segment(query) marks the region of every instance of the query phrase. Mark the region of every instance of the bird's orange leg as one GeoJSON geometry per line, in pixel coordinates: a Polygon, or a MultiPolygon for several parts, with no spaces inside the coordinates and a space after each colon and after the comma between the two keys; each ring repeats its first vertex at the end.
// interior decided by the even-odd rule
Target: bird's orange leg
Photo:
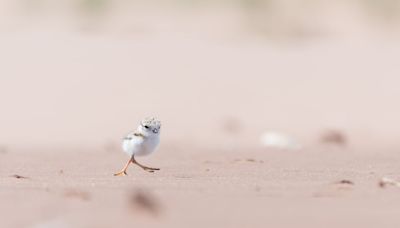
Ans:
{"type": "Polygon", "coordinates": [[[126,171],[129,165],[129,164],[133,162],[133,156],[126,164],[124,168],[119,172],[114,174],[114,176],[125,176],[127,175],[126,171]]]}
{"type": "Polygon", "coordinates": [[[161,169],[158,168],[153,168],[145,166],[139,163],[135,160],[134,156],[132,156],[131,161],[132,163],[137,165],[146,171],[151,172],[157,171],[161,169]]]}

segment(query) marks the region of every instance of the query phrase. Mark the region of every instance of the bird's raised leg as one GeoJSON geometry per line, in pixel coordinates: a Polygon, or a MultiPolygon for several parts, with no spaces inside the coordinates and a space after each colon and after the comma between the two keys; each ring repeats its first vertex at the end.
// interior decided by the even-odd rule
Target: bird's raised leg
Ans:
{"type": "Polygon", "coordinates": [[[131,162],[134,164],[138,165],[140,167],[146,171],[151,172],[152,172],[160,170],[159,168],[153,168],[145,166],[139,163],[135,160],[134,156],[132,156],[131,162]]]}
{"type": "Polygon", "coordinates": [[[114,176],[125,176],[127,175],[126,171],[129,165],[129,164],[133,162],[133,156],[126,164],[124,168],[119,172],[114,174],[114,176]]]}

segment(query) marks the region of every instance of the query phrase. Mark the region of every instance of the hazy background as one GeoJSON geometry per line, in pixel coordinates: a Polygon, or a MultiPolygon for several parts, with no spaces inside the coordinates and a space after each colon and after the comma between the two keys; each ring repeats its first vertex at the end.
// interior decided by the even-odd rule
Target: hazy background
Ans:
{"type": "Polygon", "coordinates": [[[400,69],[399,65],[400,45],[400,0],[343,0],[335,1],[313,0],[234,0],[198,1],[166,0],[162,1],[98,0],[0,0],[0,144],[8,148],[83,146],[95,147],[116,146],[123,135],[136,127],[144,116],[158,116],[163,122],[163,143],[189,143],[202,147],[220,147],[233,143],[237,146],[248,147],[258,146],[260,134],[268,129],[288,133],[306,145],[315,142],[321,132],[327,129],[337,129],[348,134],[352,146],[399,147],[398,138],[400,127],[397,123],[400,113],[399,99],[400,69]]]}

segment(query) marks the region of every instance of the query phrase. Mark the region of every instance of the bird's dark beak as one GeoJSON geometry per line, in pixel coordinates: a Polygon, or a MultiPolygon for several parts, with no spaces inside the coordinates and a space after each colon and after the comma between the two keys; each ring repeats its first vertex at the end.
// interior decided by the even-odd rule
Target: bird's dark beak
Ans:
{"type": "Polygon", "coordinates": [[[159,131],[158,129],[153,129],[153,133],[157,134],[159,131]]]}

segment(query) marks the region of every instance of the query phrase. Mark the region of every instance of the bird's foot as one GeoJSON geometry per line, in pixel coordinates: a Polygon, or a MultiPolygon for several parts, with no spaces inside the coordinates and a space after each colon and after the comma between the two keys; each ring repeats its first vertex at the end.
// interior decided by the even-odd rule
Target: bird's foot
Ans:
{"type": "Polygon", "coordinates": [[[121,171],[119,172],[114,174],[114,176],[126,176],[127,175],[126,171],[121,171]]]}
{"type": "Polygon", "coordinates": [[[158,168],[144,167],[143,168],[144,170],[149,172],[153,172],[161,170],[158,168]]]}

